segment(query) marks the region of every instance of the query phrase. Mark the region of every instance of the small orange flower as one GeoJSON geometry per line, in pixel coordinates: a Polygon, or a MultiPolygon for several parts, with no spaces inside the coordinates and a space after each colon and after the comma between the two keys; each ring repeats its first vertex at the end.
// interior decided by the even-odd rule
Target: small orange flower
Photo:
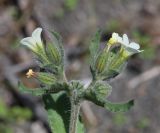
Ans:
{"type": "Polygon", "coordinates": [[[35,72],[31,69],[30,68],[26,74],[27,78],[29,78],[35,75],[35,72]]]}

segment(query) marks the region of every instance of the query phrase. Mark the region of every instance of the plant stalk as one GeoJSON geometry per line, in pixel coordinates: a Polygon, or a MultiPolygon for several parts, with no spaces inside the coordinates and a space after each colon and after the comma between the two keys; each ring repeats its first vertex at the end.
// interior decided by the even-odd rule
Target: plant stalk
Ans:
{"type": "Polygon", "coordinates": [[[77,123],[79,115],[80,105],[80,103],[78,102],[76,102],[76,93],[72,93],[74,94],[71,96],[71,111],[70,122],[69,129],[69,133],[76,133],[77,127],[77,123]]]}

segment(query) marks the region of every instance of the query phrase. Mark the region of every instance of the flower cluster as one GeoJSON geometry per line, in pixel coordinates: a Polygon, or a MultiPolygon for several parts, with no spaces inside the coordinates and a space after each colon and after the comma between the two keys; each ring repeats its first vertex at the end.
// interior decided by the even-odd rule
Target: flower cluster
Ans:
{"type": "Polygon", "coordinates": [[[109,47],[113,45],[119,43],[117,44],[121,44],[122,48],[121,50],[123,51],[123,55],[126,56],[130,56],[137,53],[144,51],[142,50],[138,50],[140,49],[140,45],[137,43],[133,42],[129,42],[128,36],[125,34],[124,33],[122,37],[120,37],[118,33],[113,33],[112,36],[109,41],[108,44],[109,47]]]}
{"type": "Polygon", "coordinates": [[[122,38],[118,33],[113,33],[107,44],[109,44],[101,51],[100,44],[101,33],[98,31],[92,39],[91,43],[89,47],[90,55],[90,68],[92,75],[92,79],[91,83],[87,86],[83,85],[81,81],[75,80],[68,81],[65,75],[64,64],[64,51],[62,43],[61,38],[58,33],[52,32],[54,43],[46,43],[46,46],[42,41],[41,36],[42,28],[36,28],[33,32],[31,37],[27,37],[21,40],[21,44],[28,47],[36,56],[37,61],[39,61],[42,72],[34,72],[31,68],[26,74],[27,78],[31,77],[37,79],[41,84],[40,88],[30,89],[26,87],[22,84],[19,85],[20,90],[24,92],[30,93],[36,96],[42,96],[45,108],[48,114],[49,123],[53,132],[58,132],[63,133],[70,132],[75,133],[78,128],[83,132],[83,126],[78,119],[80,106],[83,101],[86,100],[92,101],[92,102],[113,112],[124,112],[130,109],[134,105],[134,101],[130,100],[126,102],[114,103],[106,99],[111,93],[113,87],[103,80],[108,80],[115,77],[120,74],[123,69],[125,68],[127,60],[131,55],[141,52],[140,45],[134,42],[130,42],[127,35],[123,34],[122,38]],[[54,125],[53,123],[58,123],[58,125],[54,125]]]}

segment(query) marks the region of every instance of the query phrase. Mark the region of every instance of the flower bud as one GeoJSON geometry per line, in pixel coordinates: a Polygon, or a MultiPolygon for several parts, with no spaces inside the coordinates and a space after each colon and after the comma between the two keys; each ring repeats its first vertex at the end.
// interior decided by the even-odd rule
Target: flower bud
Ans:
{"type": "Polygon", "coordinates": [[[103,82],[97,82],[94,87],[95,88],[93,88],[97,98],[99,99],[103,99],[107,97],[111,94],[112,88],[110,85],[103,82]]]}
{"type": "Polygon", "coordinates": [[[36,79],[38,79],[41,83],[49,85],[51,85],[55,83],[56,79],[54,75],[49,73],[42,72],[38,72],[37,74],[36,72],[36,79]]]}
{"type": "Polygon", "coordinates": [[[49,85],[55,84],[54,83],[56,80],[55,76],[53,74],[42,72],[35,72],[31,69],[28,69],[30,70],[26,73],[27,77],[28,78],[33,77],[40,81],[41,83],[49,85]]]}

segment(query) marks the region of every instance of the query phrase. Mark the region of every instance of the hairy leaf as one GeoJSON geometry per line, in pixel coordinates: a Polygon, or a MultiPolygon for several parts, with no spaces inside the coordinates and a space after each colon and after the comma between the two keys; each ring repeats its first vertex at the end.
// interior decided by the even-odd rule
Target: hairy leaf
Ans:
{"type": "Polygon", "coordinates": [[[104,107],[110,111],[115,112],[125,112],[129,110],[134,104],[134,100],[131,100],[125,103],[113,103],[109,101],[106,101],[104,107]]]}
{"type": "Polygon", "coordinates": [[[19,83],[19,87],[18,85],[20,91],[24,93],[31,94],[35,96],[41,96],[46,94],[57,93],[60,91],[68,90],[68,85],[64,83],[56,83],[50,86],[42,88],[29,88],[25,86],[21,83],[19,83]]]}
{"type": "Polygon", "coordinates": [[[35,88],[33,89],[32,87],[32,89],[25,86],[20,82],[19,83],[18,87],[20,91],[20,92],[28,94],[31,94],[35,96],[40,96],[44,94],[45,94],[45,93],[44,89],[40,88],[35,88]]]}
{"type": "MultiPolygon", "coordinates": [[[[49,123],[51,127],[53,133],[69,133],[70,114],[71,106],[69,98],[66,94],[65,92],[60,92],[60,93],[52,95],[45,95],[43,96],[43,100],[45,105],[45,109],[47,110],[49,116],[48,117],[49,123]]],[[[77,133],[84,133],[84,129],[83,125],[79,120],[78,122],[77,129],[77,133]]]]}
{"type": "Polygon", "coordinates": [[[58,96],[61,94],[57,94],[53,96],[54,95],[49,94],[48,95],[44,95],[43,98],[44,105],[48,115],[48,118],[49,124],[53,133],[66,133],[65,126],[61,115],[59,114],[58,109],[56,102],[58,98],[58,96]]]}

